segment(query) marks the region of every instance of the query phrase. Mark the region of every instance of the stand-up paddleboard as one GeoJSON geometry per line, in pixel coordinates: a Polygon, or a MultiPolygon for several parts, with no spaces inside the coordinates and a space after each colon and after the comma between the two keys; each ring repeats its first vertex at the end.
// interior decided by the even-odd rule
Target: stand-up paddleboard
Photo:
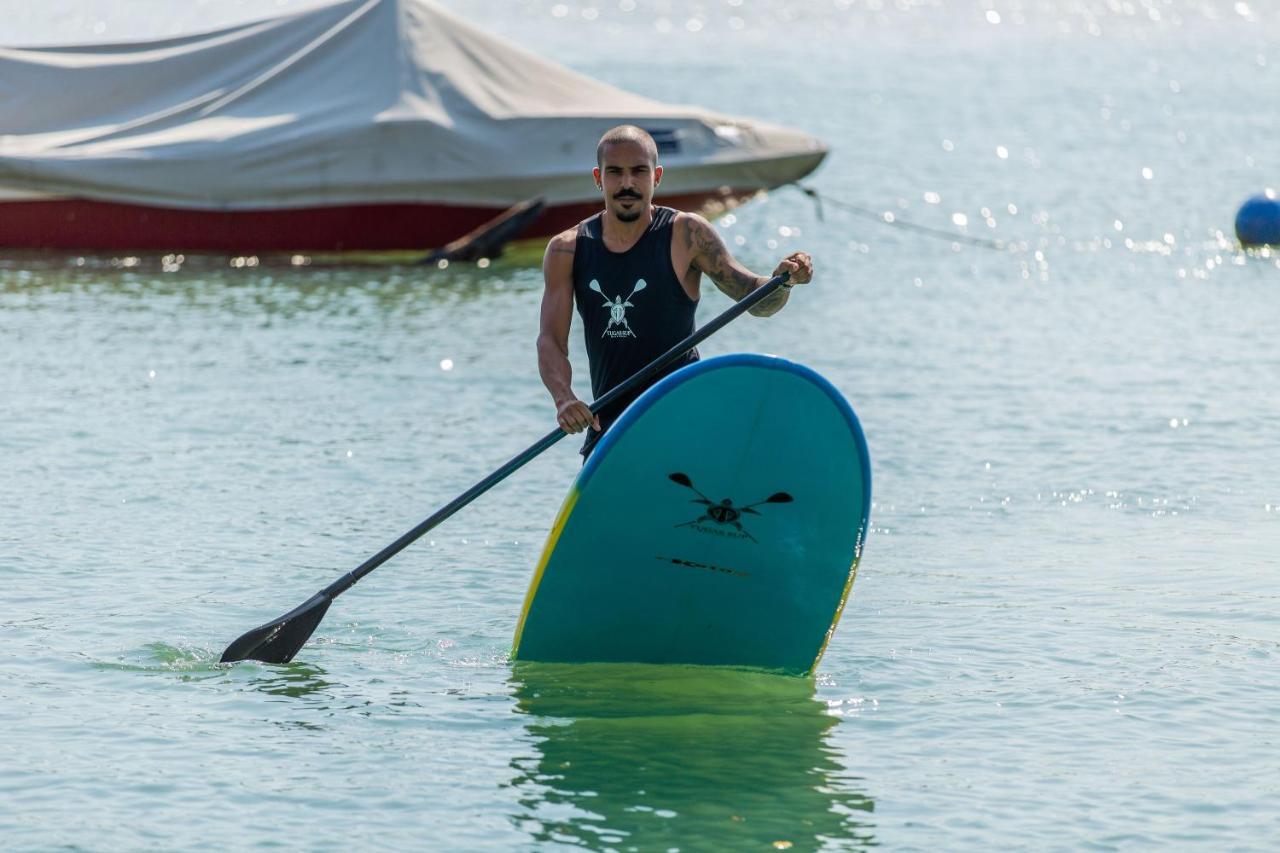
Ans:
{"type": "Polygon", "coordinates": [[[853,409],[832,385],[809,368],[772,356],[737,354],[698,362],[669,375],[633,403],[601,440],[574,483],[551,532],[527,595],[514,643],[513,659],[540,661],[678,663],[744,666],[805,673],[812,671],[834,629],[852,585],[867,531],[871,472],[865,440],[853,409]]]}

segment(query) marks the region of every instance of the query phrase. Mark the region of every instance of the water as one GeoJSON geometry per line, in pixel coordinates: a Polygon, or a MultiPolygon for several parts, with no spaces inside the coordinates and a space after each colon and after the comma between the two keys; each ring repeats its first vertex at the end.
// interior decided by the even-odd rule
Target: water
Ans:
{"type": "MultiPolygon", "coordinates": [[[[1275,95],[1280,19],[1268,6],[1227,2],[642,3],[593,6],[528,0],[473,18],[588,73],[647,94],[796,125],[830,141],[834,154],[812,182],[827,199],[824,218],[795,190],[781,190],[720,224],[742,258],[761,271],[797,247],[814,253],[820,276],[772,320],[740,319],[708,341],[705,351],[769,350],[817,367],[851,398],[868,436],[875,472],[873,530],[845,618],[812,682],[733,672],[510,665],[506,655],[530,571],[578,460],[568,443],[551,450],[342,597],[294,665],[215,665],[225,643],[301,602],[547,431],[553,417],[532,356],[541,276],[517,259],[477,268],[230,266],[225,259],[192,259],[168,271],[159,260],[9,256],[0,261],[0,512],[0,792],[0,828],[8,848],[113,850],[210,848],[709,849],[1267,848],[1277,835],[1280,482],[1280,277],[1275,259],[1235,249],[1229,227],[1240,201],[1277,181],[1275,95]],[[1001,251],[943,241],[870,221],[848,205],[1007,244],[1001,251]]],[[[119,34],[124,24],[83,1],[6,11],[13,42],[119,34]]],[[[132,17],[130,32],[155,36],[176,25],[171,4],[132,17]]],[[[251,3],[202,6],[211,26],[251,13],[251,3]]],[[[706,321],[728,303],[711,295],[699,315],[706,321]]]]}

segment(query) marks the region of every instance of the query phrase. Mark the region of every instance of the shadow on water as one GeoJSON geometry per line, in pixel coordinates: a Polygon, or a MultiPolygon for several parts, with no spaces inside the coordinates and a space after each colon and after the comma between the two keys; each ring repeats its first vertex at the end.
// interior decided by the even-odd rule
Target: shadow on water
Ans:
{"type": "Polygon", "coordinates": [[[319,667],[311,664],[294,662],[289,664],[264,666],[260,672],[256,674],[251,683],[252,688],[269,695],[298,699],[328,698],[337,685],[326,678],[327,673],[319,667]]]}
{"type": "Polygon", "coordinates": [[[815,849],[836,841],[841,847],[874,847],[873,801],[858,789],[858,780],[843,767],[827,736],[837,721],[814,696],[813,680],[712,668],[518,663],[511,677],[517,712],[528,715],[526,731],[534,743],[534,754],[512,761],[521,809],[512,819],[537,842],[577,845],[590,849],[815,849]]]}
{"type": "Polygon", "coordinates": [[[158,257],[123,258],[30,253],[0,260],[0,304],[13,309],[41,310],[48,301],[82,296],[147,313],[199,312],[212,311],[225,318],[250,318],[263,323],[306,316],[370,317],[413,316],[448,310],[452,306],[487,300],[506,294],[524,295],[541,289],[540,271],[528,265],[499,260],[484,268],[474,264],[454,264],[445,269],[399,264],[294,265],[287,261],[234,267],[235,259],[199,256],[168,266],[158,257]]]}

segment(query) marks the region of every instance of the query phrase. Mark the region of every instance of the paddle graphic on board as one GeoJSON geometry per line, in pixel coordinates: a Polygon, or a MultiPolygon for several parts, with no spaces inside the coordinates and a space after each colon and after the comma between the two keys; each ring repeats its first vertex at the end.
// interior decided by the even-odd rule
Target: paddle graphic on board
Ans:
{"type": "MultiPolygon", "coordinates": [[[[707,506],[704,514],[693,520],[676,525],[678,527],[692,526],[696,529],[707,522],[722,526],[731,526],[739,533],[754,542],[758,541],[744,527],[740,519],[743,514],[761,515],[754,507],[770,503],[792,503],[794,499],[788,492],[777,492],[763,500],[743,506],[735,506],[731,499],[725,498],[718,503],[713,501],[695,487],[687,474],[675,472],[669,475],[670,480],[691,490],[699,496],[691,502],[707,506]]],[[[709,532],[720,532],[715,529],[709,532]]]]}

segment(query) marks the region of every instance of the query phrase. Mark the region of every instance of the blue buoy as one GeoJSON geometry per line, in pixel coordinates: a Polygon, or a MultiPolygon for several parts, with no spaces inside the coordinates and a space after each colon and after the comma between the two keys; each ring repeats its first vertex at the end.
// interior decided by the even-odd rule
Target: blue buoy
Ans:
{"type": "Polygon", "coordinates": [[[1235,224],[1236,235],[1243,246],[1248,247],[1268,245],[1280,245],[1280,202],[1276,199],[1274,191],[1269,190],[1264,194],[1257,195],[1248,199],[1241,207],[1236,217],[1235,224]]]}

